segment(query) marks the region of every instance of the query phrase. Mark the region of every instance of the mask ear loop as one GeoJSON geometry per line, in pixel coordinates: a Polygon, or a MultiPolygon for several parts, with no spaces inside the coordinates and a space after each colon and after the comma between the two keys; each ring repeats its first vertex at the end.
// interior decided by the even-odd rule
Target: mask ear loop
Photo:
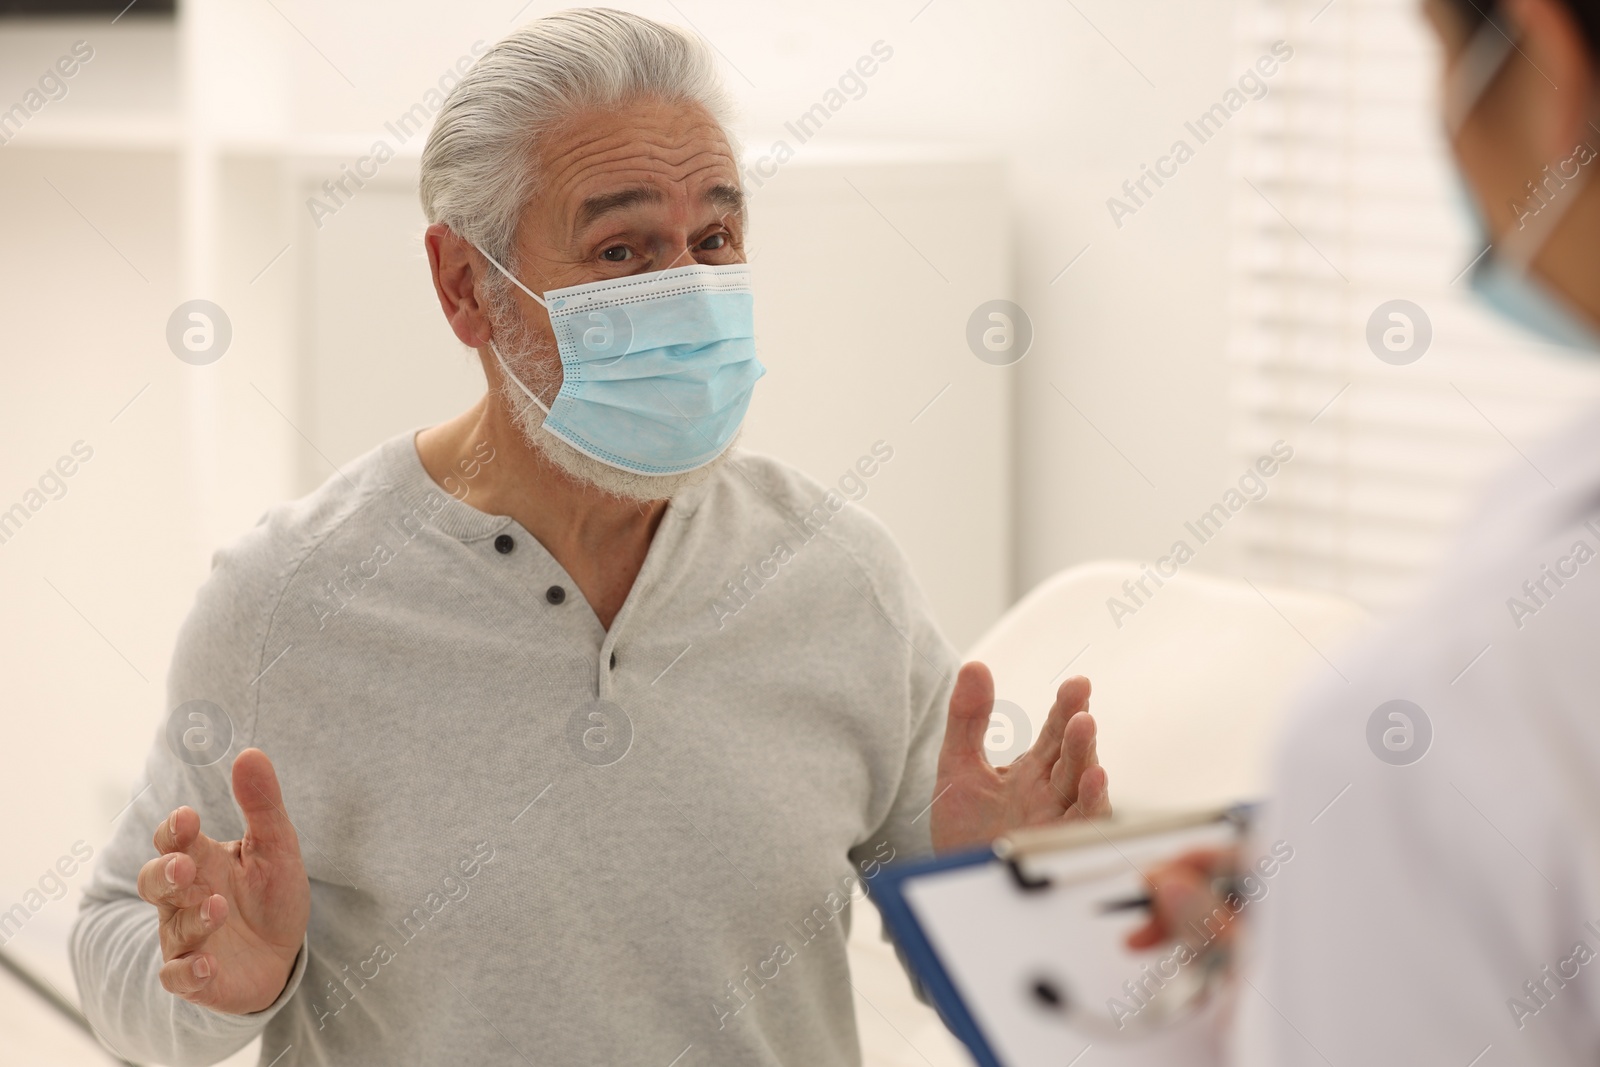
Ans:
{"type": "MultiPolygon", "coordinates": [[[[529,389],[511,369],[491,337],[488,343],[496,358],[502,371],[545,415],[549,416],[551,409],[541,401],[539,397],[529,389]]],[[[499,262],[474,243],[473,247],[514,284],[548,312],[548,303],[529,289],[499,262]]]]}
{"type": "Polygon", "coordinates": [[[550,408],[543,403],[520,379],[511,369],[491,338],[489,345],[494,353],[502,371],[547,417],[550,413],[550,408]]]}
{"type": "Polygon", "coordinates": [[[508,270],[479,246],[473,243],[473,247],[514,284],[542,307],[548,311],[548,305],[542,297],[528,288],[508,270]]]}

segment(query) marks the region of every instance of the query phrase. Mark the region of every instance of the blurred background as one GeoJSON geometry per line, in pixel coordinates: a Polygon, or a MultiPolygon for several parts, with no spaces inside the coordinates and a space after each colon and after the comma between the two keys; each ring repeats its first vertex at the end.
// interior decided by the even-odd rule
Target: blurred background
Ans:
{"type": "MultiPolygon", "coordinates": [[[[1336,595],[1379,618],[1407,602],[1487,476],[1544,477],[1522,455],[1598,390],[1600,371],[1500,327],[1472,302],[1462,271],[1481,252],[1453,187],[1434,115],[1435,56],[1415,0],[809,0],[616,0],[615,5],[696,30],[714,45],[742,109],[764,381],[743,440],[830,483],[881,440],[895,452],[860,504],[883,518],[904,546],[952,642],[969,650],[1022,595],[1065,567],[1119,560],[1131,579],[1182,539],[1199,548],[1187,571],[1336,595]],[[1202,546],[1186,530],[1279,441],[1293,456],[1202,546]]],[[[445,327],[425,269],[415,168],[442,82],[515,25],[566,5],[536,1],[210,0],[174,3],[0,0],[0,359],[0,631],[6,694],[0,762],[0,913],[22,901],[75,845],[98,852],[136,788],[143,755],[167,713],[163,681],[175,634],[216,549],[388,436],[454,415],[482,392],[481,370],[445,327]],[[217,337],[204,362],[172,340],[199,299],[217,337]]],[[[856,1009],[871,1063],[961,1063],[934,1019],[905,1006],[892,959],[865,956],[856,1009]]],[[[54,1064],[107,1061],[0,974],[0,1062],[54,1064]]],[[[0,932],[0,943],[72,998],[64,947],[84,872],[0,932]]],[[[1032,691],[1013,697],[1036,716],[1049,700],[1032,691]]]]}

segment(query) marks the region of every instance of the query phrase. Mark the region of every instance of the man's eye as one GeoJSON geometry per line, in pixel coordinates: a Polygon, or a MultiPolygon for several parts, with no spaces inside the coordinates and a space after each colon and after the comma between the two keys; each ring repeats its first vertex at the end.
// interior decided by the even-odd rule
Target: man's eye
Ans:
{"type": "Polygon", "coordinates": [[[624,246],[614,246],[604,250],[601,254],[602,259],[609,262],[623,262],[631,257],[631,250],[624,246]]]}
{"type": "Polygon", "coordinates": [[[700,247],[704,250],[718,250],[726,246],[727,240],[727,235],[723,234],[715,234],[703,241],[700,247]]]}

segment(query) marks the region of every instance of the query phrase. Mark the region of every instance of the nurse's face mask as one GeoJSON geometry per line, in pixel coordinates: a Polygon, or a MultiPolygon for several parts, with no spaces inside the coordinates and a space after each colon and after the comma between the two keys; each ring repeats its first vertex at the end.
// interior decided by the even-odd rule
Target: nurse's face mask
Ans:
{"type": "Polygon", "coordinates": [[[546,414],[542,428],[580,452],[610,466],[636,474],[663,476],[693,471],[712,462],[734,439],[745,415],[755,383],[766,371],[755,355],[752,294],[748,264],[692,265],[535,293],[479,247],[487,260],[547,311],[558,348],[564,382],[549,407],[514,374],[492,339],[489,344],[506,376],[546,414]]]}
{"type": "MultiPolygon", "coordinates": [[[[1476,238],[1473,246],[1487,248],[1469,269],[1471,289],[1494,311],[1542,340],[1591,354],[1600,353],[1600,335],[1579,310],[1534,273],[1531,265],[1589,181],[1592,168],[1600,163],[1591,155],[1576,165],[1575,174],[1559,163],[1546,169],[1557,188],[1543,185],[1538,193],[1539,209],[1496,243],[1492,238],[1486,217],[1463,177],[1457,171],[1458,195],[1476,238]]],[[[1496,21],[1492,11],[1475,33],[1445,85],[1444,122],[1451,143],[1516,51],[1515,30],[1496,21]]]]}

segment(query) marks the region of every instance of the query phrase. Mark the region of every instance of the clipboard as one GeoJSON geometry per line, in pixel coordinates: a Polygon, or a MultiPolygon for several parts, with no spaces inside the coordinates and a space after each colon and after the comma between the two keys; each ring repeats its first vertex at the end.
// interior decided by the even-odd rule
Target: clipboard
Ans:
{"type": "Polygon", "coordinates": [[[1164,948],[1137,954],[1121,946],[1121,938],[1146,920],[1147,911],[1127,905],[1145,889],[1141,872],[1188,849],[1240,844],[1252,805],[1034,827],[995,841],[993,846],[882,869],[873,888],[884,923],[946,1025],[968,1049],[979,1067],[1062,1067],[1093,1045],[1095,1066],[1206,1063],[1216,998],[1205,999],[1173,1016],[1171,1006],[1199,981],[1218,957],[1202,956],[1182,965],[1164,948]],[[1114,980],[1124,973],[1131,990],[1114,980]]]}

